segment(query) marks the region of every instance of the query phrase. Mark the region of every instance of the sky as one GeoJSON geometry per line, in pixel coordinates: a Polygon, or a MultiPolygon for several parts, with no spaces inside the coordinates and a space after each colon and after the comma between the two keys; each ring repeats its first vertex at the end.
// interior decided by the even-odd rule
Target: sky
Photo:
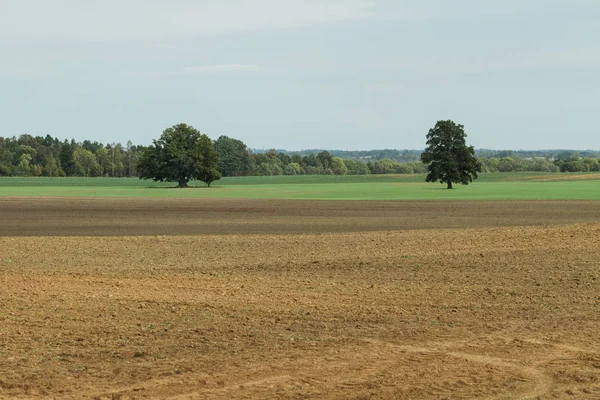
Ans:
{"type": "Polygon", "coordinates": [[[150,144],[164,129],[184,121],[214,139],[222,135],[240,139],[253,149],[423,149],[427,132],[439,120],[450,119],[465,126],[468,143],[480,149],[600,149],[600,0],[189,0],[0,0],[0,136],[36,135],[91,141],[150,144]]]}

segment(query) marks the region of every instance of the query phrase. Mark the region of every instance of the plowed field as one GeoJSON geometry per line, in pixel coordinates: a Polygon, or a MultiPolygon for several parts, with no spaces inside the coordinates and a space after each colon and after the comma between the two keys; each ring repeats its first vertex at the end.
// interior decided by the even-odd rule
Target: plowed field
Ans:
{"type": "Polygon", "coordinates": [[[153,398],[190,399],[296,398],[341,399],[600,399],[600,202],[325,202],[201,200],[28,199],[3,198],[0,207],[0,398],[131,399],[153,398]]]}

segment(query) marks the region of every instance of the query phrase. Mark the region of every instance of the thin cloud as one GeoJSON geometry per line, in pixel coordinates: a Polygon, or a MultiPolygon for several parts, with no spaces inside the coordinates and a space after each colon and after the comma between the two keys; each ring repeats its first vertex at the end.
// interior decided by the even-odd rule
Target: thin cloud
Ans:
{"type": "Polygon", "coordinates": [[[149,79],[165,77],[190,76],[196,76],[214,74],[231,74],[254,73],[262,70],[257,64],[244,64],[238,63],[236,64],[219,64],[194,66],[190,65],[175,70],[165,71],[160,71],[146,72],[139,71],[124,73],[122,76],[129,79],[149,79]]]}
{"type": "Polygon", "coordinates": [[[272,0],[243,0],[199,1],[141,0],[89,2],[77,0],[3,0],[0,15],[0,42],[8,38],[12,41],[66,41],[89,40],[94,41],[117,40],[162,39],[209,35],[217,35],[253,31],[290,29],[318,24],[362,19],[375,16],[375,0],[310,0],[294,1],[272,0]]]}
{"type": "Polygon", "coordinates": [[[382,71],[401,71],[438,76],[460,74],[476,74],[490,72],[504,72],[564,68],[575,70],[600,68],[600,48],[548,48],[532,51],[523,51],[495,52],[484,55],[474,55],[418,56],[395,57],[385,62],[367,62],[366,66],[371,69],[382,71]]]}
{"type": "Polygon", "coordinates": [[[451,21],[469,21],[481,17],[507,17],[519,14],[529,14],[533,17],[549,10],[563,9],[565,6],[573,8],[590,7],[596,6],[598,0],[529,0],[525,1],[519,0],[488,1],[474,0],[457,0],[453,1],[443,0],[423,0],[419,1],[397,0],[377,0],[378,15],[395,20],[428,22],[451,21]]]}
{"type": "Polygon", "coordinates": [[[217,65],[191,66],[184,67],[179,73],[182,74],[195,74],[229,72],[248,72],[257,71],[260,69],[258,65],[254,64],[221,64],[217,65]]]}

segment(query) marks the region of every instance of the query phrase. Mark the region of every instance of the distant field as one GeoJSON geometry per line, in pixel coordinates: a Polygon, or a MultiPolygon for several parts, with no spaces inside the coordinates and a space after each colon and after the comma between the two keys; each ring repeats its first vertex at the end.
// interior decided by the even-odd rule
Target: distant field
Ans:
{"type": "Polygon", "coordinates": [[[479,179],[469,186],[458,186],[453,190],[446,190],[444,185],[424,182],[424,175],[378,175],[356,176],[289,176],[225,178],[215,183],[211,189],[201,187],[185,189],[171,188],[174,184],[122,178],[0,178],[0,196],[123,197],[161,197],[287,199],[336,200],[508,200],[512,199],[559,200],[600,200],[600,174],[499,173],[493,174],[482,174],[479,179]]]}

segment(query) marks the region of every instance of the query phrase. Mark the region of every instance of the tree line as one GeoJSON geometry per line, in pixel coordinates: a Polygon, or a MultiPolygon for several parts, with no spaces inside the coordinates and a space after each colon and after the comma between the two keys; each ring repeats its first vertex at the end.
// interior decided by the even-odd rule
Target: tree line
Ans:
{"type": "MultiPolygon", "coordinates": [[[[246,176],[334,174],[339,175],[396,174],[427,173],[427,166],[420,161],[421,150],[381,150],[359,151],[311,150],[299,152],[280,150],[257,151],[249,148],[240,140],[221,135],[217,140],[211,140],[218,162],[217,170],[223,176],[246,176]]],[[[55,177],[68,176],[91,177],[140,177],[139,165],[142,155],[150,146],[133,145],[129,140],[125,146],[120,143],[103,143],[87,140],[80,142],[59,139],[55,137],[24,134],[17,137],[0,137],[0,176],[44,176],[55,177]]],[[[548,151],[523,152],[513,151],[478,150],[476,155],[481,164],[481,172],[587,172],[600,171],[600,152],[548,151]]]]}
{"type": "Polygon", "coordinates": [[[122,177],[137,176],[137,164],[139,156],[144,149],[144,146],[135,146],[129,141],[125,147],[119,143],[102,144],[96,141],[85,140],[81,142],[62,140],[48,135],[44,137],[25,134],[18,137],[6,138],[0,136],[0,176],[38,176],[59,177],[70,176],[93,177],[122,177]]]}

